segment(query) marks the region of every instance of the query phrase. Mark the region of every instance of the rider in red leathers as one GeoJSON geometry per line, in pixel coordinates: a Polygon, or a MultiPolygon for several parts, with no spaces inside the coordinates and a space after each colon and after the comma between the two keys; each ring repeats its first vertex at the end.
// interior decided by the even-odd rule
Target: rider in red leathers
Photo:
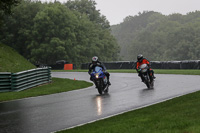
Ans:
{"type": "Polygon", "coordinates": [[[136,71],[138,72],[138,76],[140,76],[142,80],[143,83],[144,81],[144,80],[142,76],[141,77],[141,73],[139,69],[139,66],[143,64],[147,64],[149,67],[149,75],[153,77],[153,79],[157,78],[154,76],[154,72],[151,68],[150,63],[146,58],[144,58],[142,54],[139,54],[137,57],[136,71]]]}

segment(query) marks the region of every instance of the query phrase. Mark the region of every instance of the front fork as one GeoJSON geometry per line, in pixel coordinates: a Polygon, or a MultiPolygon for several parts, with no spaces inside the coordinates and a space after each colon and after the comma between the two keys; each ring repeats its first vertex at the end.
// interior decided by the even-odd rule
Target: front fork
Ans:
{"type": "Polygon", "coordinates": [[[93,81],[97,88],[98,87],[99,87],[101,83],[101,81],[100,80],[102,79],[96,79],[94,80],[93,81]]]}
{"type": "Polygon", "coordinates": [[[98,84],[97,82],[99,82],[97,80],[93,80],[94,83],[97,88],[98,84]]]}
{"type": "Polygon", "coordinates": [[[149,74],[150,82],[154,81],[153,80],[153,72],[151,71],[149,71],[149,74]]]}

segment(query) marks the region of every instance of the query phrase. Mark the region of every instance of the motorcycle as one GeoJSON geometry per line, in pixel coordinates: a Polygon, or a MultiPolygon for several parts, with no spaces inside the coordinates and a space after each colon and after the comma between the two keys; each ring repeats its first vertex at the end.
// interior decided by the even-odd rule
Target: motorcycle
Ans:
{"type": "Polygon", "coordinates": [[[109,88],[108,81],[107,77],[102,70],[102,68],[98,66],[97,65],[91,74],[92,79],[95,84],[97,89],[98,89],[99,94],[108,93],[108,88],[109,90],[108,86],[109,88]]]}
{"type": "Polygon", "coordinates": [[[144,82],[148,88],[153,88],[154,84],[154,80],[152,76],[152,74],[153,73],[149,72],[149,68],[147,64],[141,64],[143,65],[139,66],[139,70],[141,73],[142,78],[144,79],[144,82]]]}

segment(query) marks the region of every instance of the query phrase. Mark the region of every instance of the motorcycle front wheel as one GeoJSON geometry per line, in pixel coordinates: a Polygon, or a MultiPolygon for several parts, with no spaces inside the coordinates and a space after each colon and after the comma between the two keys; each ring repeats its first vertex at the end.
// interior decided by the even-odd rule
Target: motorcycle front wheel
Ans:
{"type": "Polygon", "coordinates": [[[103,91],[103,81],[101,80],[99,80],[99,83],[97,87],[99,94],[102,95],[103,91]]]}
{"type": "Polygon", "coordinates": [[[146,83],[145,83],[148,89],[149,87],[150,89],[150,84],[147,80],[146,83]]]}
{"type": "Polygon", "coordinates": [[[149,87],[150,89],[150,81],[149,77],[146,77],[145,79],[145,83],[148,89],[149,87]]]}

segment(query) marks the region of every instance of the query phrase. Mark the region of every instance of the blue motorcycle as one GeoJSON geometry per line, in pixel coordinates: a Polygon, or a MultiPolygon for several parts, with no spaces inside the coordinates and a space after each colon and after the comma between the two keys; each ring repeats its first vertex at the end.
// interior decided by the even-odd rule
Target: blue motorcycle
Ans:
{"type": "Polygon", "coordinates": [[[97,89],[98,89],[99,94],[103,94],[103,92],[106,93],[108,93],[108,86],[109,88],[107,76],[105,75],[101,67],[97,66],[96,66],[91,74],[92,79],[95,84],[97,89]]]}

